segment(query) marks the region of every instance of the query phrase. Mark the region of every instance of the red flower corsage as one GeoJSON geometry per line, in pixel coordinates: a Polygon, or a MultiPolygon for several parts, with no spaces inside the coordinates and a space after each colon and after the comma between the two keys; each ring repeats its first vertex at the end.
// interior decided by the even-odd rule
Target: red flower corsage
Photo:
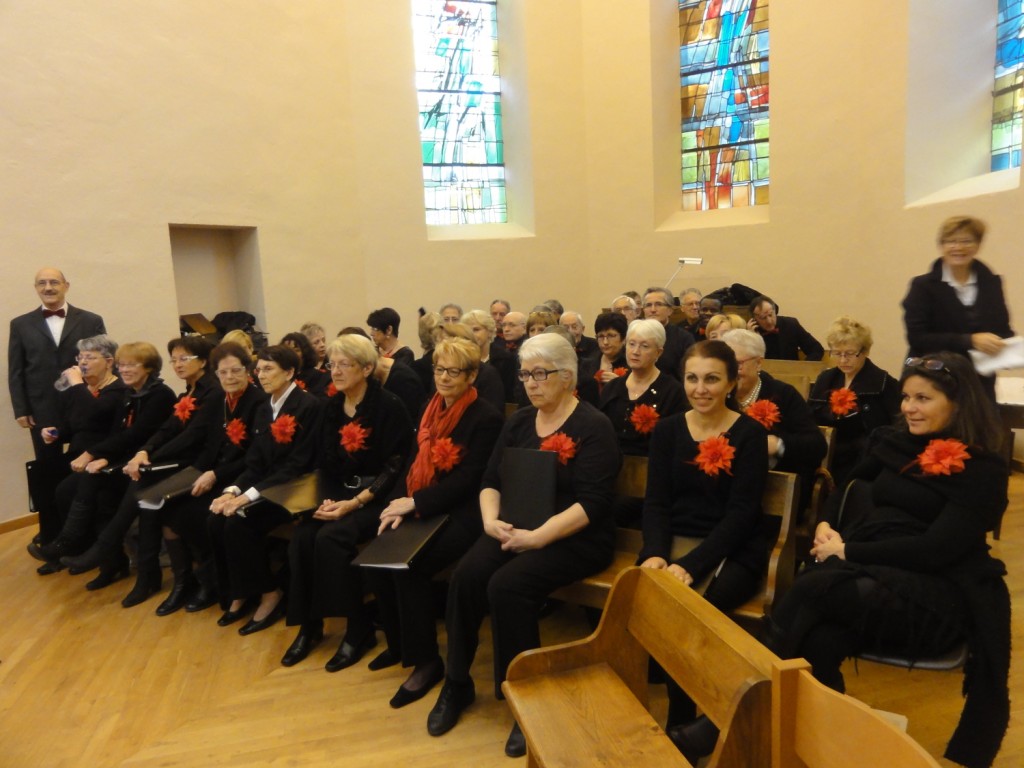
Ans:
{"type": "Polygon", "coordinates": [[[178,400],[174,407],[174,415],[183,423],[187,422],[197,407],[195,398],[191,396],[184,396],[178,400]]]}
{"type": "Polygon", "coordinates": [[[225,425],[225,433],[230,442],[236,446],[240,446],[247,436],[245,423],[239,418],[234,418],[225,425]]]}
{"type": "Polygon", "coordinates": [[[274,440],[280,444],[287,444],[292,442],[297,426],[294,416],[287,414],[281,414],[271,425],[271,433],[274,440]]]}
{"type": "Polygon", "coordinates": [[[746,414],[760,423],[764,428],[769,430],[782,419],[778,406],[772,400],[758,400],[747,408],[746,414]]]}
{"type": "Polygon", "coordinates": [[[612,370],[616,377],[620,377],[628,374],[630,369],[623,367],[617,367],[612,370]]]}
{"type": "Polygon", "coordinates": [[[630,421],[638,434],[645,435],[652,432],[661,415],[651,405],[641,404],[635,407],[630,416],[630,421]]]}
{"type": "Polygon", "coordinates": [[[832,391],[829,401],[831,410],[834,416],[840,417],[856,411],[857,407],[857,398],[856,393],[849,389],[844,387],[832,391]]]}
{"type": "Polygon", "coordinates": [[[693,463],[706,474],[715,478],[721,470],[731,476],[731,465],[736,451],[725,436],[716,436],[701,441],[698,445],[698,453],[693,463]]]}
{"type": "Polygon", "coordinates": [[[338,390],[335,384],[333,382],[326,388],[326,393],[328,397],[333,397],[338,394],[338,390]]]}
{"type": "Polygon", "coordinates": [[[462,448],[452,442],[451,438],[440,438],[434,442],[431,451],[431,458],[432,462],[438,470],[447,472],[452,470],[461,460],[462,456],[462,448]]]}
{"type": "Polygon", "coordinates": [[[339,429],[340,439],[340,444],[347,453],[352,454],[364,449],[368,438],[372,430],[364,427],[355,420],[343,426],[339,429]]]}
{"type": "Polygon", "coordinates": [[[971,458],[965,444],[958,440],[951,438],[948,439],[934,439],[930,441],[922,452],[906,467],[908,468],[916,464],[919,465],[923,474],[932,476],[945,475],[951,475],[965,470],[964,460],[971,458]]]}
{"type": "Polygon", "coordinates": [[[566,466],[570,460],[575,457],[578,445],[572,438],[562,432],[556,432],[543,440],[540,446],[540,450],[551,451],[557,453],[559,463],[566,466]]]}
{"type": "Polygon", "coordinates": [[[298,388],[304,391],[308,390],[307,389],[307,385],[305,381],[295,378],[294,382],[298,388]]]}

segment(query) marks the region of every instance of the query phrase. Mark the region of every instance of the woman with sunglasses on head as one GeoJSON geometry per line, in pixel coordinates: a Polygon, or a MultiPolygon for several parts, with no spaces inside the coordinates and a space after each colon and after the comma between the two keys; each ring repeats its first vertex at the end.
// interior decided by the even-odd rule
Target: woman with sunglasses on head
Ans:
{"type": "Polygon", "coordinates": [[[908,359],[900,380],[902,423],[874,431],[868,455],[849,475],[859,486],[830,496],[825,515],[816,528],[812,551],[817,562],[800,574],[773,613],[766,642],[779,656],[807,658],[817,679],[843,692],[842,660],[866,650],[894,653],[914,659],[944,653],[966,639],[969,652],[964,685],[966,705],[944,756],[967,766],[989,766],[998,750],[1009,717],[1008,680],[1010,627],[1010,605],[1003,564],[989,555],[986,537],[1007,504],[1008,469],[1002,452],[1002,432],[993,407],[966,357],[946,352],[908,359]],[[844,496],[857,499],[856,510],[843,509],[844,496]]]}
{"type": "MultiPolygon", "coordinates": [[[[506,422],[485,471],[479,498],[483,532],[459,563],[451,579],[447,604],[446,623],[448,642],[446,682],[427,720],[428,733],[438,737],[457,725],[461,712],[475,700],[475,688],[470,672],[479,641],[479,627],[489,610],[494,644],[494,683],[497,697],[509,663],[519,652],[540,646],[539,612],[551,591],[605,568],[613,555],[615,532],[611,509],[612,486],[622,461],[610,423],[598,410],[574,397],[578,359],[571,343],[556,333],[542,333],[526,341],[520,349],[520,378],[532,405],[516,411],[506,422]],[[555,513],[535,528],[516,527],[502,518],[502,465],[507,449],[520,448],[554,452],[555,513]]],[[[525,755],[525,739],[517,724],[506,742],[506,755],[525,755]]]]}
{"type": "Polygon", "coordinates": [[[324,618],[344,616],[347,620],[340,646],[324,668],[332,673],[355,664],[377,641],[371,615],[365,604],[361,569],[351,564],[360,546],[378,531],[383,500],[394,484],[412,443],[413,427],[405,407],[398,397],[383,389],[375,377],[379,352],[371,341],[357,334],[344,334],[333,341],[327,348],[328,367],[338,394],[327,401],[319,443],[318,470],[323,501],[311,515],[304,515],[294,531],[289,547],[290,578],[287,623],[300,629],[281,660],[284,667],[300,663],[324,638],[324,618]]]}
{"type": "MultiPolygon", "coordinates": [[[[907,294],[902,303],[910,356],[946,351],[968,356],[971,349],[990,355],[998,353],[1013,334],[1000,276],[976,258],[986,231],[985,222],[969,216],[955,216],[944,220],[937,237],[940,253],[928,273],[913,278],[907,294]]],[[[994,377],[983,377],[983,389],[994,402],[995,396],[994,377]]]]}
{"type": "Polygon", "coordinates": [[[842,487],[849,472],[863,456],[869,435],[875,428],[891,424],[899,414],[900,394],[898,382],[869,359],[872,343],[871,329],[851,317],[841,316],[832,323],[827,336],[828,353],[836,365],[819,374],[807,400],[817,424],[834,428],[833,442],[834,448],[831,473],[836,484],[842,487]]]}
{"type": "Polygon", "coordinates": [[[447,513],[450,519],[408,570],[368,569],[369,583],[377,599],[388,647],[369,664],[372,671],[399,663],[413,670],[389,703],[396,709],[420,699],[445,676],[437,639],[433,576],[460,559],[483,532],[479,506],[479,486],[502,425],[502,414],[475,390],[474,381],[482,364],[478,346],[465,339],[452,338],[439,341],[433,353],[436,392],[423,414],[413,450],[380,517],[379,534],[385,535],[411,517],[428,518],[447,513]]]}

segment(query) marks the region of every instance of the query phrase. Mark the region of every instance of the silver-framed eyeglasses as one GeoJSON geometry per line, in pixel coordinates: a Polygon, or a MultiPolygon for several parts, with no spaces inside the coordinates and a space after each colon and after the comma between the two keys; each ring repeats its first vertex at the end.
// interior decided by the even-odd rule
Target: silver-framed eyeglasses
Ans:
{"type": "Polygon", "coordinates": [[[176,357],[171,357],[169,361],[172,365],[181,363],[185,363],[193,361],[198,359],[198,355],[188,355],[184,356],[176,357]]]}

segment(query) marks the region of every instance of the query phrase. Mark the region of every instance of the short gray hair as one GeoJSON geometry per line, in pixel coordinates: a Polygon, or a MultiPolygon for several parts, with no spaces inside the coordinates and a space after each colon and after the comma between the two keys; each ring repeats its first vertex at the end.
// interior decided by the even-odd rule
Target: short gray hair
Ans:
{"type": "Polygon", "coordinates": [[[578,359],[575,351],[570,343],[558,333],[541,333],[529,339],[521,346],[519,354],[520,363],[524,369],[528,361],[540,361],[549,364],[567,374],[571,386],[575,387],[577,380],[577,369],[578,359]]]}
{"type": "Polygon", "coordinates": [[[637,319],[630,322],[627,330],[626,341],[635,336],[643,340],[652,341],[660,348],[664,349],[666,342],[666,332],[665,328],[660,321],[653,319],[637,319]]]}
{"type": "Polygon", "coordinates": [[[376,367],[378,360],[378,352],[373,342],[363,336],[356,334],[345,334],[333,340],[329,345],[326,351],[328,359],[334,354],[341,354],[349,358],[362,367],[369,366],[376,367]]]}
{"type": "Polygon", "coordinates": [[[462,315],[460,322],[467,325],[477,324],[483,327],[489,332],[490,338],[493,342],[496,332],[496,325],[489,312],[478,309],[473,309],[462,315]]]}
{"type": "Polygon", "coordinates": [[[636,301],[632,297],[625,295],[620,295],[614,299],[611,303],[611,307],[614,308],[614,305],[623,299],[627,301],[631,310],[635,312],[638,308],[636,301]]]}
{"type": "Polygon", "coordinates": [[[737,353],[741,353],[748,358],[754,357],[763,358],[767,352],[764,340],[758,333],[745,329],[732,329],[719,338],[737,353]]]}
{"type": "Polygon", "coordinates": [[[103,334],[82,339],[77,342],[77,348],[79,352],[94,352],[108,358],[114,358],[119,345],[109,335],[103,334]]]}

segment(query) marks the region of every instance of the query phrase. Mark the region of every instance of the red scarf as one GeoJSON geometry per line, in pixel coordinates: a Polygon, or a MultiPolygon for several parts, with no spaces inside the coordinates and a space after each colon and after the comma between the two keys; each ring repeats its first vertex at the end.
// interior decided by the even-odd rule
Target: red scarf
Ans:
{"type": "Polygon", "coordinates": [[[471,385],[464,394],[448,408],[444,408],[444,398],[436,392],[423,414],[417,435],[417,455],[406,477],[407,493],[410,496],[419,490],[433,484],[436,474],[436,468],[431,460],[433,443],[437,440],[448,437],[460,420],[465,411],[478,397],[477,389],[471,385]]]}

